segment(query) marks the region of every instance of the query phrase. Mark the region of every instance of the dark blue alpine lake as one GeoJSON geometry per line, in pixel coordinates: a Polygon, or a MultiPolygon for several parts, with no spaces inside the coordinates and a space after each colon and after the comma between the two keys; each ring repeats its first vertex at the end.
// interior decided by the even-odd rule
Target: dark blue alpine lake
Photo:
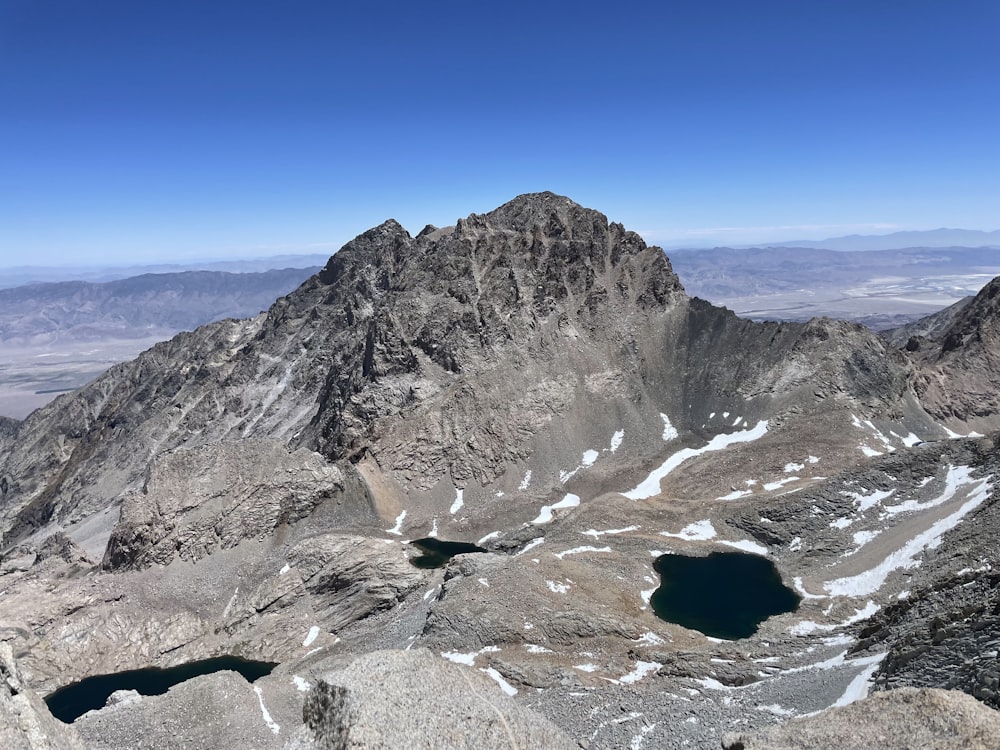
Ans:
{"type": "Polygon", "coordinates": [[[654,568],[661,578],[661,584],[652,595],[650,603],[654,613],[664,620],[697,630],[711,637],[733,640],[749,637],[755,633],[759,624],[773,615],[795,611],[802,598],[782,583],[778,570],[768,559],[757,555],[741,553],[713,552],[704,558],[670,554],[661,555],[654,563],[654,568]]]}
{"type": "Polygon", "coordinates": [[[220,671],[229,670],[237,672],[250,682],[254,681],[270,673],[277,664],[248,660],[235,656],[228,655],[184,664],[168,668],[146,668],[90,677],[59,689],[47,696],[45,700],[51,713],[60,720],[69,724],[88,711],[103,708],[111,694],[119,690],[134,690],[143,695],[157,695],[166,693],[169,688],[188,679],[220,671]]]}

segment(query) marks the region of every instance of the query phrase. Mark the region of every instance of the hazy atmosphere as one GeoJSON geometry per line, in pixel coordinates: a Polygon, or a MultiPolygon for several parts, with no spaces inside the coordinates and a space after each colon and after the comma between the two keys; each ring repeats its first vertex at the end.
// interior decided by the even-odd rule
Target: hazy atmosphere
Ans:
{"type": "Polygon", "coordinates": [[[126,263],[330,252],[355,235],[392,215],[415,234],[428,220],[440,226],[528,191],[551,190],[601,210],[664,247],[749,243],[936,228],[996,229],[1000,192],[1000,76],[1000,6],[990,0],[818,4],[795,2],[566,3],[542,2],[487,5],[451,2],[342,4],[315,2],[50,2],[7,0],[0,5],[0,129],[4,152],[0,191],[0,249],[4,265],[126,263]]]}

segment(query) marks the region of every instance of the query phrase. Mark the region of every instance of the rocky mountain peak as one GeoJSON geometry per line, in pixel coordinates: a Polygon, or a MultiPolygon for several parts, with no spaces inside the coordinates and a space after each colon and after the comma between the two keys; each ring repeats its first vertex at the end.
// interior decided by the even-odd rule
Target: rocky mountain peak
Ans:
{"type": "Polygon", "coordinates": [[[983,288],[972,300],[942,336],[941,354],[945,355],[949,352],[959,349],[968,344],[1000,343],[1000,275],[983,288]]]}
{"type": "Polygon", "coordinates": [[[1000,313],[1000,277],[996,277],[956,314],[949,326],[933,341],[912,340],[906,347],[919,367],[914,379],[914,389],[930,413],[953,425],[952,429],[984,432],[1000,428],[1000,313]]]}
{"type": "Polygon", "coordinates": [[[540,232],[544,235],[553,238],[571,238],[578,232],[592,232],[594,226],[607,228],[608,220],[603,214],[595,210],[586,208],[566,197],[549,192],[522,194],[481,217],[474,214],[469,217],[469,221],[480,218],[493,227],[516,232],[540,232]]]}

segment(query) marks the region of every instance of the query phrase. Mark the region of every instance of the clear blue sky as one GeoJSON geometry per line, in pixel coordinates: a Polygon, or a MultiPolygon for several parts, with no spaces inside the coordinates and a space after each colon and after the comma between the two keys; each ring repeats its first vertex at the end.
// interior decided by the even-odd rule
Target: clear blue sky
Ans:
{"type": "Polygon", "coordinates": [[[412,231],[490,209],[521,192],[551,189],[597,209],[667,247],[713,240],[735,243],[952,226],[987,230],[1000,227],[1000,2],[989,0],[770,1],[576,2],[332,2],[228,0],[0,0],[0,265],[260,256],[282,252],[327,252],[391,215],[412,231]]]}

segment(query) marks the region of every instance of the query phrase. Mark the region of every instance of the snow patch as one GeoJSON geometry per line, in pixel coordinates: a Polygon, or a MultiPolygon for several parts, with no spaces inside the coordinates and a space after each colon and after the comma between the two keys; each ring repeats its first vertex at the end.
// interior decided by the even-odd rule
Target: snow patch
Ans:
{"type": "Polygon", "coordinates": [[[518,690],[508,683],[498,671],[492,667],[490,668],[486,668],[481,670],[495,681],[506,695],[513,696],[517,694],[518,690]]]}
{"type": "Polygon", "coordinates": [[[623,493],[625,497],[634,500],[640,500],[655,496],[660,493],[660,482],[675,469],[689,459],[705,453],[722,450],[731,445],[754,441],[766,434],[768,424],[767,420],[761,420],[754,428],[737,432],[719,434],[714,437],[704,446],[700,448],[685,448],[672,454],[640,484],[633,489],[623,493]]]}
{"type": "Polygon", "coordinates": [[[309,682],[303,678],[297,675],[293,675],[292,681],[297,690],[301,692],[306,692],[310,690],[311,686],[309,682]]]}
{"type": "Polygon", "coordinates": [[[568,593],[570,589],[570,585],[555,581],[547,580],[546,584],[549,590],[554,593],[563,594],[568,593]]]}
{"type": "Polygon", "coordinates": [[[586,664],[574,665],[573,664],[573,668],[584,672],[590,673],[594,672],[598,670],[597,666],[591,663],[584,663],[586,664]]]}
{"type": "MultiPolygon", "coordinates": [[[[855,613],[840,623],[830,624],[822,624],[811,621],[804,621],[797,623],[790,628],[788,632],[793,635],[801,636],[817,632],[828,632],[860,622],[868,619],[878,612],[879,608],[873,601],[869,600],[865,606],[861,609],[855,610],[855,613]]],[[[812,596],[808,598],[823,598],[812,596]]]]}
{"type": "Polygon", "coordinates": [[[262,691],[260,687],[255,685],[253,688],[257,696],[261,712],[265,723],[272,732],[274,734],[279,734],[281,726],[274,722],[264,703],[262,691]]]}
{"type": "Polygon", "coordinates": [[[481,545],[491,539],[499,537],[500,533],[499,531],[494,531],[484,536],[477,541],[477,545],[481,545]]]}
{"type": "Polygon", "coordinates": [[[459,511],[463,507],[464,503],[464,489],[456,489],[456,496],[448,512],[453,515],[459,511]]]}
{"type": "Polygon", "coordinates": [[[751,490],[735,490],[725,495],[717,498],[715,500],[724,501],[730,501],[739,499],[753,494],[751,490]]]}
{"type": "Polygon", "coordinates": [[[387,529],[386,532],[392,534],[399,536],[401,535],[401,530],[403,521],[408,511],[404,510],[396,517],[395,524],[391,529],[387,529]]]}
{"type": "Polygon", "coordinates": [[[599,531],[594,529],[590,529],[581,533],[592,537],[596,539],[597,538],[604,535],[614,535],[638,530],[642,527],[638,525],[634,525],[618,529],[612,529],[599,531]]]}
{"type": "Polygon", "coordinates": [[[538,546],[545,542],[545,537],[543,536],[532,540],[526,544],[524,548],[517,553],[517,555],[521,555],[538,546]]]}
{"type": "Polygon", "coordinates": [[[432,524],[432,528],[428,533],[428,537],[435,538],[438,536],[438,525],[437,520],[438,519],[434,518],[432,524]]]}
{"type": "Polygon", "coordinates": [[[660,412],[660,416],[663,422],[662,439],[666,442],[676,439],[678,436],[678,431],[674,427],[666,414],[660,412]]]}
{"type": "Polygon", "coordinates": [[[621,445],[625,434],[623,430],[615,432],[612,436],[610,443],[610,452],[615,453],[621,445]]]}
{"type": "Polygon", "coordinates": [[[634,683],[639,681],[649,674],[654,673],[663,665],[655,662],[637,661],[634,669],[628,674],[618,679],[622,683],[629,684],[634,683]]]}
{"type": "Polygon", "coordinates": [[[728,541],[730,540],[719,540],[719,543],[747,552],[763,556],[767,556],[769,552],[767,548],[755,542],[748,540],[728,541]]]}
{"type": "Polygon", "coordinates": [[[597,548],[592,546],[581,546],[553,554],[559,559],[563,559],[565,556],[589,552],[604,553],[608,553],[612,551],[610,547],[597,548]]]}
{"type": "Polygon", "coordinates": [[[532,472],[531,470],[527,470],[522,479],[518,487],[519,491],[523,491],[527,490],[530,484],[531,480],[532,472]]]}
{"type": "Polygon", "coordinates": [[[476,656],[478,655],[478,652],[464,653],[448,651],[450,652],[442,652],[441,656],[452,662],[469,666],[474,666],[476,656]]]}
{"type": "Polygon", "coordinates": [[[773,491],[779,489],[786,484],[798,480],[799,476],[791,476],[776,481],[765,483],[762,488],[767,491],[773,491]]]}
{"type": "Polygon", "coordinates": [[[528,652],[534,654],[553,653],[552,650],[542,646],[534,644],[525,644],[525,647],[528,652]]]}
{"type": "Polygon", "coordinates": [[[866,596],[878,590],[893,571],[900,569],[911,569],[919,566],[920,562],[916,557],[926,549],[932,549],[938,546],[944,533],[955,527],[967,514],[985,501],[992,490],[992,485],[988,483],[992,475],[972,482],[966,485],[968,499],[957,511],[933,524],[925,531],[912,539],[887,557],[878,566],[857,575],[838,579],[825,583],[824,588],[833,596],[866,596]]]}
{"type": "Polygon", "coordinates": [[[716,536],[716,531],[710,519],[706,519],[692,523],[685,527],[678,533],[660,532],[662,536],[682,539],[690,541],[700,541],[712,539],[716,536]]]}
{"type": "Polygon", "coordinates": [[[634,642],[647,645],[661,645],[666,642],[662,637],[650,631],[646,631],[634,642]]]}
{"type": "Polygon", "coordinates": [[[307,647],[311,645],[316,639],[320,633],[320,627],[313,625],[309,630],[302,644],[303,647],[307,647]]]}
{"type": "Polygon", "coordinates": [[[955,467],[949,464],[945,480],[945,487],[940,495],[924,503],[912,499],[896,505],[883,507],[889,515],[926,510],[943,504],[954,499],[959,490],[976,482],[971,476],[972,470],[969,466],[963,466],[955,467]]]}
{"type": "Polygon", "coordinates": [[[794,587],[797,592],[804,600],[809,599],[823,599],[828,598],[824,595],[818,595],[810,594],[804,587],[802,577],[795,577],[793,580],[794,587]]]}
{"type": "Polygon", "coordinates": [[[530,523],[535,524],[545,524],[551,522],[553,518],[552,512],[553,510],[569,508],[579,506],[580,502],[580,498],[576,494],[567,493],[561,501],[551,505],[546,505],[542,507],[538,516],[530,523]]]}
{"type": "Polygon", "coordinates": [[[783,468],[783,473],[790,473],[800,471],[806,467],[803,463],[789,462],[783,468]]]}
{"type": "Polygon", "coordinates": [[[859,512],[863,513],[879,504],[893,494],[895,490],[891,490],[885,491],[877,490],[868,495],[863,495],[856,493],[842,491],[841,494],[852,498],[856,505],[859,512]]]}
{"type": "Polygon", "coordinates": [[[873,449],[866,445],[862,444],[859,448],[865,456],[870,458],[875,457],[882,456],[882,453],[873,449]]]}
{"type": "Polygon", "coordinates": [[[598,451],[590,449],[584,452],[582,456],[581,465],[584,468],[588,468],[594,464],[600,455],[598,451]]]}
{"type": "Polygon", "coordinates": [[[854,678],[845,691],[831,707],[841,707],[867,697],[870,687],[870,681],[887,653],[884,653],[847,662],[852,665],[867,666],[864,670],[854,678]]]}
{"type": "Polygon", "coordinates": [[[286,563],[279,571],[279,575],[283,576],[289,572],[291,568],[289,564],[286,563]]]}

